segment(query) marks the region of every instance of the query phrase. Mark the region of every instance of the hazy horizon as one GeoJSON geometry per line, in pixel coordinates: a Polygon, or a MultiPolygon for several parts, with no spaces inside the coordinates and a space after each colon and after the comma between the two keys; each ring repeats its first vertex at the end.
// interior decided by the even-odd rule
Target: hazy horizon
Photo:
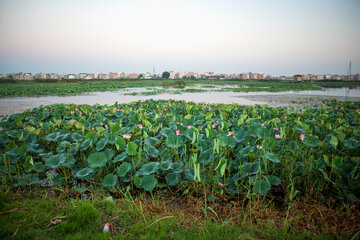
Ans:
{"type": "Polygon", "coordinates": [[[348,64],[351,59],[353,73],[360,73],[360,0],[315,0],[294,1],[278,0],[239,1],[233,0],[217,1],[213,0],[183,1],[156,0],[152,1],[139,0],[127,1],[103,0],[54,1],[38,0],[0,0],[0,73],[25,72],[68,73],[91,72],[97,73],[117,72],[138,73],[151,72],[155,65],[157,73],[165,71],[185,71],[225,73],[258,72],[275,75],[310,74],[347,74],[348,64]]]}

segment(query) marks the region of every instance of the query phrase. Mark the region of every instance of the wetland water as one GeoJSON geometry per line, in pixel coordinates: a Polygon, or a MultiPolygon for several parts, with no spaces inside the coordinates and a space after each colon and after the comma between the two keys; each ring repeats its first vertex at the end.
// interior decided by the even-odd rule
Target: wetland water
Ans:
{"type": "Polygon", "coordinates": [[[284,99],[288,96],[300,98],[305,97],[319,96],[324,97],[338,97],[344,100],[359,100],[360,96],[360,88],[330,88],[319,91],[305,91],[261,92],[218,92],[219,86],[211,89],[201,86],[191,87],[197,89],[208,90],[205,92],[200,92],[194,93],[184,92],[180,94],[176,94],[170,91],[176,91],[180,89],[167,89],[167,92],[154,95],[125,95],[136,92],[137,93],[153,91],[155,89],[164,89],[160,87],[154,88],[130,88],[112,92],[97,92],[89,94],[61,97],[56,96],[34,97],[22,97],[0,98],[0,115],[12,114],[43,105],[48,105],[60,103],[71,104],[69,103],[80,104],[87,104],[91,105],[96,104],[103,104],[113,105],[116,101],[119,103],[125,103],[150,99],[158,100],[161,99],[165,100],[169,99],[191,101],[196,102],[219,103],[229,104],[234,103],[244,105],[267,104],[269,99],[276,101],[278,97],[284,99]]]}

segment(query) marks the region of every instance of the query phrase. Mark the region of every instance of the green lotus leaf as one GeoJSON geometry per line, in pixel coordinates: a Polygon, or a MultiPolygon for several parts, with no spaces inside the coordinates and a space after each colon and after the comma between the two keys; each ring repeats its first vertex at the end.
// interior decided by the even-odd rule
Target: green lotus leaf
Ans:
{"type": "Polygon", "coordinates": [[[30,172],[33,166],[34,166],[34,162],[32,157],[30,156],[26,156],[26,158],[23,165],[24,169],[26,172],[30,172]]]}
{"type": "Polygon", "coordinates": [[[39,173],[44,172],[45,170],[45,166],[40,162],[36,162],[38,163],[34,163],[34,164],[30,169],[30,171],[35,171],[39,173]]]}
{"type": "Polygon", "coordinates": [[[156,138],[152,137],[147,137],[145,140],[145,144],[148,145],[153,146],[159,142],[160,141],[156,138]]]}
{"type": "Polygon", "coordinates": [[[123,177],[129,172],[131,168],[131,164],[127,162],[122,163],[118,168],[117,173],[117,174],[119,177],[123,177]]]}
{"type": "Polygon", "coordinates": [[[260,193],[261,196],[263,196],[267,195],[268,191],[271,189],[271,185],[269,181],[265,179],[258,179],[255,184],[255,185],[252,190],[256,194],[260,193]]]}
{"type": "Polygon", "coordinates": [[[145,175],[149,175],[153,173],[157,172],[160,166],[161,165],[157,162],[149,162],[151,163],[144,164],[139,171],[140,174],[145,175]]]}
{"type": "Polygon", "coordinates": [[[24,185],[22,186],[36,184],[39,182],[39,178],[38,174],[27,174],[23,176],[22,176],[20,180],[20,185],[24,185]]]}
{"type": "Polygon", "coordinates": [[[173,168],[173,164],[170,160],[166,160],[166,161],[161,162],[160,167],[161,170],[165,171],[172,170],[173,168]]]}
{"type": "Polygon", "coordinates": [[[182,136],[177,136],[173,134],[171,136],[170,134],[166,140],[166,145],[171,148],[178,148],[182,146],[183,145],[183,141],[181,137],[182,136]]]}
{"type": "Polygon", "coordinates": [[[89,156],[87,160],[88,161],[88,165],[89,167],[94,169],[99,167],[100,168],[105,166],[108,160],[107,156],[102,152],[97,152],[90,155],[89,156]]]}
{"type": "Polygon", "coordinates": [[[95,114],[95,116],[94,116],[97,122],[102,122],[105,118],[105,117],[99,114],[95,114]]]}
{"type": "Polygon", "coordinates": [[[124,139],[125,138],[119,137],[117,137],[116,142],[115,144],[118,151],[123,151],[125,149],[126,143],[124,139]]]}
{"type": "Polygon", "coordinates": [[[96,147],[96,151],[99,151],[103,149],[107,143],[107,140],[104,138],[103,138],[97,142],[96,147]]]}
{"type": "Polygon", "coordinates": [[[109,148],[104,151],[104,152],[108,159],[108,161],[111,161],[115,154],[115,151],[112,149],[109,148]]]}
{"type": "Polygon", "coordinates": [[[179,182],[180,184],[181,179],[181,175],[178,173],[171,172],[166,175],[166,181],[169,186],[176,186],[179,182]]]}
{"type": "Polygon", "coordinates": [[[108,188],[112,188],[116,185],[117,181],[117,176],[115,174],[109,173],[111,174],[107,174],[104,178],[102,184],[103,186],[108,188]]]}
{"type": "Polygon", "coordinates": [[[351,138],[345,139],[343,143],[344,144],[346,148],[351,149],[356,149],[360,148],[360,142],[354,138],[352,136],[351,138]]]}
{"type": "Polygon", "coordinates": [[[90,138],[87,139],[81,143],[80,148],[80,150],[84,151],[88,149],[90,147],[92,143],[92,139],[90,138]]]}
{"type": "Polygon", "coordinates": [[[271,161],[276,163],[280,162],[280,161],[276,155],[272,153],[266,152],[265,153],[265,158],[271,161]]]}
{"type": "Polygon", "coordinates": [[[75,177],[80,179],[84,179],[88,176],[94,172],[94,170],[93,169],[89,167],[86,167],[76,172],[75,177]]]}
{"type": "Polygon", "coordinates": [[[10,139],[6,133],[2,133],[1,135],[0,133],[0,145],[5,145],[9,143],[10,141],[10,139]]]}
{"type": "Polygon", "coordinates": [[[319,146],[320,142],[317,137],[316,137],[312,135],[311,135],[307,137],[306,137],[304,141],[304,144],[311,147],[315,147],[319,146]]]}
{"type": "Polygon", "coordinates": [[[199,162],[204,165],[207,165],[214,160],[214,158],[213,151],[211,149],[207,149],[207,150],[201,152],[199,156],[199,162]]]}
{"type": "Polygon", "coordinates": [[[134,183],[136,187],[141,187],[142,185],[142,177],[138,176],[137,175],[134,179],[134,183]]]}
{"type": "Polygon", "coordinates": [[[146,175],[148,176],[143,176],[142,179],[141,187],[146,191],[152,191],[154,187],[155,187],[158,182],[156,178],[152,175],[146,175]]]}
{"type": "Polygon", "coordinates": [[[159,155],[159,152],[154,146],[150,145],[145,145],[144,148],[147,153],[151,156],[155,158],[156,157],[159,155]]]}
{"type": "Polygon", "coordinates": [[[59,132],[54,132],[49,134],[44,138],[48,141],[56,142],[57,140],[57,138],[59,134],[59,132]]]}
{"type": "Polygon", "coordinates": [[[268,181],[273,185],[277,186],[280,185],[281,181],[279,177],[272,175],[268,175],[270,176],[265,176],[268,181]]]}
{"type": "Polygon", "coordinates": [[[126,153],[130,156],[135,156],[137,153],[137,144],[134,142],[130,142],[127,144],[126,153]]]}
{"type": "Polygon", "coordinates": [[[334,147],[332,148],[335,148],[336,149],[338,144],[338,140],[336,136],[331,136],[330,144],[334,147]]]}
{"type": "Polygon", "coordinates": [[[60,153],[61,153],[65,151],[67,147],[71,145],[71,143],[67,141],[64,141],[60,142],[60,143],[56,149],[57,152],[60,153]]]}
{"type": "Polygon", "coordinates": [[[79,142],[83,140],[84,138],[85,137],[78,133],[74,133],[71,135],[71,139],[76,142],[79,142]]]}
{"type": "Polygon", "coordinates": [[[120,161],[123,161],[128,157],[126,153],[127,152],[124,152],[116,156],[114,160],[111,162],[116,163],[120,161]]]}
{"type": "Polygon", "coordinates": [[[112,132],[116,132],[115,133],[119,131],[120,129],[120,124],[118,123],[114,124],[110,124],[110,125],[112,132]]]}
{"type": "Polygon", "coordinates": [[[45,159],[45,166],[56,169],[57,168],[63,165],[67,159],[66,156],[66,154],[60,153],[62,154],[58,154],[48,157],[50,158],[45,159]]]}

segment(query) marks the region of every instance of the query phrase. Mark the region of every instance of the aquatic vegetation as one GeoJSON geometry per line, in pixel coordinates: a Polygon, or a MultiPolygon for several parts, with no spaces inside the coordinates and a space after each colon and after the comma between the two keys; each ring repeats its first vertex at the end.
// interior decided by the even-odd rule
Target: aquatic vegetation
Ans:
{"type": "Polygon", "coordinates": [[[44,106],[2,118],[0,125],[0,175],[3,182],[14,187],[34,185],[44,186],[58,186],[75,189],[92,185],[103,187],[109,191],[117,191],[127,188],[149,191],[165,187],[175,188],[190,193],[203,193],[203,187],[214,193],[221,194],[250,196],[280,194],[286,197],[295,189],[302,195],[318,199],[326,197],[347,201],[359,201],[360,171],[360,103],[331,101],[327,102],[328,107],[321,106],[308,108],[301,112],[292,112],[286,108],[274,108],[265,106],[248,106],[217,104],[198,104],[180,101],[149,101],[135,102],[128,104],[115,104],[111,106],[62,104],[44,106]]]}
{"type": "MultiPolygon", "coordinates": [[[[0,91],[0,97],[21,96],[66,96],[96,92],[113,91],[119,91],[117,90],[127,91],[127,88],[136,88],[141,87],[146,88],[147,92],[141,93],[144,95],[153,95],[170,91],[153,87],[174,88],[178,89],[175,94],[182,92],[199,92],[207,90],[243,92],[252,92],[265,91],[274,92],[285,91],[318,90],[324,87],[333,86],[331,82],[300,82],[277,80],[242,80],[238,79],[220,80],[159,80],[121,79],[115,80],[72,80],[62,81],[58,80],[26,81],[4,81],[0,82],[1,86],[0,91]],[[198,87],[201,83],[201,89],[196,88],[192,89],[182,89],[191,86],[198,87]],[[212,89],[210,88],[224,87],[220,89],[212,89]],[[233,87],[226,87],[230,85],[233,87]]],[[[338,87],[343,86],[359,86],[358,82],[351,83],[345,82],[336,82],[334,86],[338,87]]],[[[126,95],[135,95],[135,93],[130,93],[126,95]]]]}

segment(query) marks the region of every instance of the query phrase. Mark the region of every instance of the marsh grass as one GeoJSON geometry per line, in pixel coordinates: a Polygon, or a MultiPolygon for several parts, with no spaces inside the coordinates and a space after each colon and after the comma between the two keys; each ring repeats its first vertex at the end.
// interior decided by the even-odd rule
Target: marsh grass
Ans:
{"type": "MultiPolygon", "coordinates": [[[[146,195],[141,195],[128,202],[125,198],[115,198],[98,195],[90,197],[93,200],[83,200],[76,198],[69,198],[62,194],[29,193],[28,197],[21,197],[28,190],[13,192],[6,191],[1,194],[0,223],[0,238],[5,239],[140,239],[269,239],[320,239],[347,238],[353,236],[355,228],[346,228],[336,232],[330,222],[325,222],[320,218],[332,217],[320,206],[312,206],[312,208],[319,208],[322,213],[312,218],[307,218],[304,212],[299,213],[300,208],[305,206],[298,201],[288,219],[289,225],[284,225],[284,212],[275,208],[273,203],[264,199],[245,202],[233,202],[228,204],[209,202],[209,206],[212,210],[205,216],[199,208],[202,204],[202,199],[187,197],[181,203],[179,197],[166,195],[153,197],[146,195]],[[107,221],[111,225],[109,233],[102,233],[102,228],[107,221]]],[[[338,218],[349,224],[350,219],[343,218],[347,213],[336,211],[338,218]]],[[[306,206],[307,210],[312,209],[306,206]]]]}

